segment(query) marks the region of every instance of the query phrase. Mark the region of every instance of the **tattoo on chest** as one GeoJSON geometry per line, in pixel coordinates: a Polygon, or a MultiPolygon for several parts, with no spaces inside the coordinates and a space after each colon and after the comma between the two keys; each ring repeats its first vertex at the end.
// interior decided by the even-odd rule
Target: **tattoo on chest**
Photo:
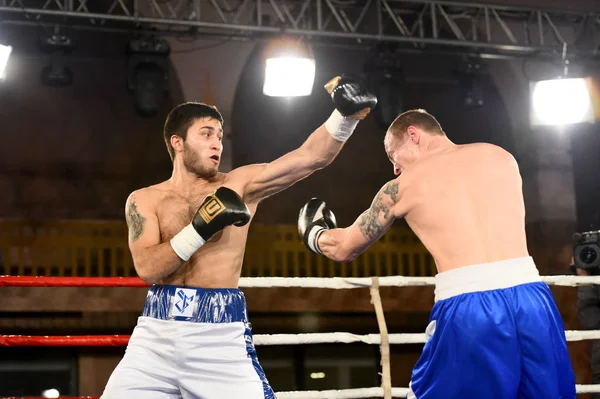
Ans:
{"type": "Polygon", "coordinates": [[[131,242],[135,241],[143,234],[146,218],[144,217],[138,212],[134,196],[132,196],[127,208],[126,219],[129,230],[129,238],[131,242]]]}
{"type": "Polygon", "coordinates": [[[371,239],[378,237],[383,233],[390,223],[389,218],[391,209],[396,202],[396,198],[398,193],[398,182],[391,182],[381,191],[377,194],[372,203],[370,208],[361,215],[359,221],[359,228],[361,232],[366,238],[371,239]],[[380,220],[380,215],[381,213],[384,219],[380,220]]]}

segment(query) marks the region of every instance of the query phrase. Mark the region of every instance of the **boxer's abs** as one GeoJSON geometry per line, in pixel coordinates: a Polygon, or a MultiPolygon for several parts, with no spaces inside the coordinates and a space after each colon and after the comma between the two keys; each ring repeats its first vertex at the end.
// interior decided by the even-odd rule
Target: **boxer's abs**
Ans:
{"type": "Polygon", "coordinates": [[[517,168],[501,153],[486,153],[486,149],[468,147],[428,165],[424,178],[407,193],[414,196],[412,210],[405,216],[408,223],[435,259],[438,271],[442,272],[460,267],[528,256],[525,232],[525,213],[522,194],[521,181],[517,168]]]}
{"type": "MultiPolygon", "coordinates": [[[[246,226],[240,227],[229,226],[215,235],[209,240],[186,262],[172,274],[158,283],[165,284],[205,288],[237,288],[242,266],[250,222],[246,226]]],[[[172,201],[168,202],[162,201],[157,208],[160,230],[161,242],[167,242],[190,222],[196,210],[200,204],[191,204],[181,201],[172,201]]]]}

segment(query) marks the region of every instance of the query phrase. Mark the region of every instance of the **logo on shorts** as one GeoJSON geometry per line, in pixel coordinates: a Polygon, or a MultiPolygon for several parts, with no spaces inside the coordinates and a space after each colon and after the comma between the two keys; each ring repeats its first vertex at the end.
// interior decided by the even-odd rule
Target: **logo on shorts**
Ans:
{"type": "Polygon", "coordinates": [[[211,197],[206,204],[205,204],[197,211],[207,225],[211,221],[226,208],[222,202],[216,197],[211,197]]]}
{"type": "Polygon", "coordinates": [[[173,298],[172,315],[177,316],[192,317],[194,312],[194,300],[196,291],[192,289],[185,289],[177,288],[175,294],[173,298]]]}

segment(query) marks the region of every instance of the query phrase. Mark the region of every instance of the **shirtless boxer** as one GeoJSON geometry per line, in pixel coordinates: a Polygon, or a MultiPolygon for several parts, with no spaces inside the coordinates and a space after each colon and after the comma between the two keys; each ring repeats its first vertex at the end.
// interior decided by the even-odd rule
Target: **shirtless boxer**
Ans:
{"type": "Polygon", "coordinates": [[[219,173],[218,168],[222,150],[222,117],[215,107],[199,103],[182,104],[171,111],[164,126],[164,138],[173,163],[173,173],[170,179],[156,185],[134,191],[126,202],[126,218],[129,229],[129,245],[137,273],[146,282],[153,285],[148,292],[144,308],[129,342],[125,355],[111,376],[103,394],[102,399],[163,399],[167,398],[202,399],[271,399],[274,394],[256,357],[243,293],[238,288],[249,225],[260,201],[290,186],[332,162],[358,123],[376,105],[376,99],[360,81],[345,77],[332,80],[326,87],[332,98],[336,109],[325,123],[313,132],[301,147],[270,163],[244,166],[227,173],[219,173]]]}
{"type": "Polygon", "coordinates": [[[312,198],[302,209],[299,216],[299,231],[306,245],[312,250],[338,262],[353,260],[386,232],[397,218],[404,218],[434,258],[437,266],[435,302],[426,332],[428,340],[413,371],[408,399],[462,398],[493,399],[529,398],[536,399],[575,399],[575,380],[567,350],[563,322],[547,285],[541,281],[537,268],[528,253],[525,230],[525,213],[520,173],[515,159],[507,152],[496,146],[484,143],[456,145],[449,140],[436,119],[423,110],[412,110],[399,115],[386,132],[384,145],[397,177],[383,186],[368,209],[348,228],[336,228],[335,217],[322,200],[312,198]]]}

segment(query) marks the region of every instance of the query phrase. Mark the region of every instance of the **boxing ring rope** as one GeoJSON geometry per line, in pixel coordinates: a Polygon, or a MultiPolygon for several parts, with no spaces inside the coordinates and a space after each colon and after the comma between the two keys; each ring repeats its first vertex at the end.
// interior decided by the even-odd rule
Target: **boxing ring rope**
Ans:
{"type": "MultiPolygon", "coordinates": [[[[379,293],[379,287],[431,286],[435,284],[435,277],[415,277],[389,276],[387,277],[357,278],[289,278],[275,277],[253,278],[241,278],[238,286],[248,288],[291,287],[337,289],[370,288],[371,302],[375,308],[380,334],[359,335],[348,333],[327,333],[254,335],[254,345],[282,345],[340,343],[360,343],[381,345],[382,387],[319,391],[280,392],[276,394],[278,399],[339,399],[384,397],[385,399],[406,397],[409,388],[392,388],[389,369],[389,344],[417,344],[426,342],[426,334],[388,334],[379,293]]],[[[27,287],[146,287],[150,286],[138,278],[66,277],[0,276],[0,286],[27,287]]],[[[86,336],[40,336],[0,335],[0,346],[126,346],[130,335],[86,336]]],[[[575,287],[583,285],[600,284],[600,276],[543,276],[541,280],[551,285],[575,287]]],[[[566,330],[565,334],[568,341],[600,339],[600,330],[588,331],[566,330]]],[[[600,392],[600,384],[575,385],[578,394],[600,392]]],[[[22,398],[26,399],[43,399],[41,398],[22,398]]],[[[92,399],[97,397],[86,397],[92,399]]]]}
{"type": "MultiPolygon", "coordinates": [[[[57,277],[35,276],[0,276],[0,286],[29,287],[148,287],[151,286],[137,277],[57,277]]],[[[341,289],[367,288],[372,286],[372,278],[349,278],[335,277],[331,278],[311,277],[241,277],[238,287],[247,288],[308,288],[341,289]]],[[[600,285],[600,276],[571,276],[561,275],[559,276],[541,276],[542,281],[550,285],[573,287],[585,285],[600,285]]],[[[431,286],[435,284],[435,277],[420,277],[387,276],[378,278],[380,287],[431,286]]]]}
{"type": "MultiPolygon", "coordinates": [[[[100,335],[38,336],[16,335],[0,335],[0,346],[36,346],[40,347],[89,346],[126,346],[131,335],[100,335]]],[[[381,345],[381,334],[372,334],[360,335],[343,332],[329,333],[280,334],[259,334],[253,335],[255,345],[262,346],[319,344],[335,343],[339,344],[360,343],[371,345],[381,345]]],[[[426,335],[422,333],[399,333],[388,335],[390,344],[422,344],[426,342],[426,335]]],[[[579,341],[600,339],[600,330],[588,331],[566,330],[567,341],[579,341]]]]}

